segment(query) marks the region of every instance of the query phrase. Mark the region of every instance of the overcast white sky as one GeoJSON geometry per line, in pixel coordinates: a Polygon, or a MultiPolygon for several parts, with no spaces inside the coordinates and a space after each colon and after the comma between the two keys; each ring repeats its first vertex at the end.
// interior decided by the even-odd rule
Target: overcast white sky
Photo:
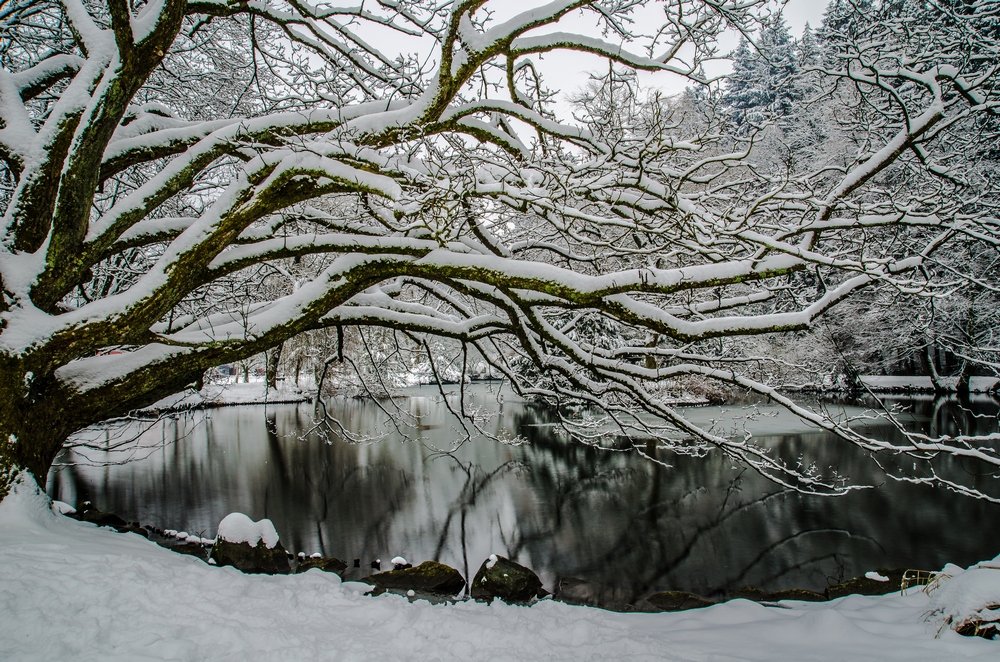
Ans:
{"type": "Polygon", "coordinates": [[[818,27],[829,0],[789,0],[784,11],[785,18],[789,25],[793,34],[798,38],[807,22],[814,28],[818,27]]]}
{"type": "MultiPolygon", "coordinates": [[[[575,96],[588,80],[588,72],[608,70],[606,62],[595,56],[574,52],[558,51],[533,58],[542,71],[548,86],[561,89],[560,101],[564,102],[570,97],[575,96]]],[[[822,16],[830,0],[788,0],[784,9],[785,19],[793,35],[799,38],[807,22],[815,29],[821,22],[822,16]]],[[[654,74],[640,73],[640,83],[646,87],[655,87],[670,95],[679,93],[691,83],[681,77],[662,72],[654,74]]],[[[587,32],[591,22],[580,16],[569,16],[560,23],[559,29],[587,32]]],[[[498,6],[496,19],[503,20],[526,8],[522,3],[515,1],[498,6]]],[[[720,41],[721,51],[732,51],[738,44],[739,38],[737,34],[727,34],[720,41]]],[[[708,71],[712,75],[723,75],[729,71],[728,62],[719,62],[708,71]]],[[[776,1],[772,4],[776,9],[780,3],[776,1]]]]}
{"type": "MultiPolygon", "coordinates": [[[[588,82],[588,72],[607,72],[607,62],[599,57],[572,51],[556,51],[542,55],[533,56],[532,60],[541,71],[547,86],[559,90],[557,114],[566,119],[570,110],[567,100],[577,94],[588,82]]],[[[793,35],[799,38],[807,21],[815,29],[819,24],[830,0],[788,0],[783,9],[785,19],[793,35]]],[[[411,41],[395,32],[390,34],[376,30],[369,35],[364,28],[358,32],[387,52],[400,51],[419,52],[430,44],[427,40],[411,41]]],[[[662,90],[665,94],[672,95],[682,92],[690,83],[687,79],[665,72],[658,72],[654,74],[640,73],[640,82],[644,87],[662,90]]],[[[580,11],[566,16],[558,25],[543,29],[542,33],[553,30],[576,32],[601,37],[600,31],[595,29],[596,22],[592,14],[580,11]]],[[[540,4],[540,0],[496,0],[487,5],[496,22],[507,20],[531,7],[540,4]]],[[[648,14],[648,19],[659,25],[663,10],[653,1],[636,13],[639,33],[643,31],[644,12],[648,14]]],[[[738,45],[739,35],[726,33],[719,41],[721,55],[731,52],[738,45]]],[[[709,75],[718,76],[726,74],[731,67],[727,60],[715,62],[709,70],[709,75]]],[[[780,0],[771,0],[772,8],[777,9],[781,4],[780,0]]]]}

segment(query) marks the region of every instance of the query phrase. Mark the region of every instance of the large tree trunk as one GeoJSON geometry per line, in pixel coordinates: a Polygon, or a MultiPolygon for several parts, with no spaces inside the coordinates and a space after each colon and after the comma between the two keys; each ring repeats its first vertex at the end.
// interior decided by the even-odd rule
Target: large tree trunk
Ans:
{"type": "Polygon", "coordinates": [[[0,358],[0,501],[8,493],[13,482],[22,471],[27,471],[44,490],[49,468],[68,436],[78,428],[78,412],[71,411],[72,402],[53,379],[37,381],[31,373],[21,370],[19,361],[0,358]]]}
{"type": "Polygon", "coordinates": [[[964,360],[956,382],[956,390],[961,396],[968,397],[971,390],[971,379],[973,370],[973,366],[971,362],[964,360]]]}
{"type": "Polygon", "coordinates": [[[918,353],[922,367],[926,375],[930,377],[935,394],[940,395],[946,393],[948,389],[942,383],[932,354],[933,348],[933,344],[928,344],[922,351],[918,353]]]}
{"type": "Polygon", "coordinates": [[[277,389],[277,375],[283,347],[283,343],[266,352],[266,383],[268,388],[277,389]]]}

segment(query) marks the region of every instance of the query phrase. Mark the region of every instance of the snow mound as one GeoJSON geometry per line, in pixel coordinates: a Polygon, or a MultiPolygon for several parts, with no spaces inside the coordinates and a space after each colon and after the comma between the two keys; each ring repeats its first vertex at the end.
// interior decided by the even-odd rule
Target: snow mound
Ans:
{"type": "Polygon", "coordinates": [[[928,592],[931,596],[931,617],[939,622],[939,632],[948,626],[957,631],[975,629],[976,624],[995,624],[995,629],[1000,629],[1000,556],[992,561],[975,565],[964,571],[955,570],[953,565],[947,569],[953,571],[942,575],[928,587],[928,592]]]}
{"type": "Polygon", "coordinates": [[[246,543],[255,547],[259,542],[263,542],[266,548],[273,549],[279,541],[279,537],[273,524],[268,518],[255,522],[243,513],[231,513],[221,521],[218,531],[218,539],[233,543],[246,543]]]}
{"type": "Polygon", "coordinates": [[[2,530],[11,527],[30,525],[36,526],[40,525],[44,526],[54,524],[57,518],[51,501],[48,496],[41,492],[35,481],[26,472],[22,472],[16,477],[9,493],[0,505],[0,538],[3,539],[2,530]]]}
{"type": "Polygon", "coordinates": [[[72,515],[77,512],[75,508],[64,502],[56,500],[53,500],[51,506],[53,512],[64,515],[72,515]]]}

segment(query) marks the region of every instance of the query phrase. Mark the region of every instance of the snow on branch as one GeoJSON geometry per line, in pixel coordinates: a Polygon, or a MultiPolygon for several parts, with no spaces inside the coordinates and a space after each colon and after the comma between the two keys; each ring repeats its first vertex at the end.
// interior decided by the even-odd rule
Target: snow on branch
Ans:
{"type": "MultiPolygon", "coordinates": [[[[368,3],[153,1],[140,5],[67,0],[47,6],[45,39],[27,22],[15,25],[26,46],[3,62],[0,78],[0,201],[4,213],[0,265],[0,348],[23,403],[65,402],[80,427],[188,385],[209,368],[337,330],[337,355],[356,328],[422,349],[441,341],[475,354],[524,394],[553,403],[581,402],[599,412],[601,422],[565,416],[564,427],[589,444],[616,436],[639,448],[646,438],[680,453],[724,452],[786,486],[826,494],[853,489],[840,475],[773,455],[751,438],[697,426],[671,406],[672,394],[706,381],[757,393],[876,455],[918,457],[954,456],[997,466],[992,437],[922,436],[903,429],[904,443],[882,441],[793,401],[777,387],[792,375],[830,373],[842,361],[829,346],[870,332],[879,311],[902,311],[885,328],[909,327],[911,352],[934,346],[986,370],[996,365],[996,246],[1000,245],[1000,201],[996,173],[997,54],[967,34],[976,56],[960,62],[945,49],[954,39],[923,6],[880,21],[857,15],[858,31],[828,36],[828,53],[784,80],[794,104],[735,110],[735,76],[722,91],[700,86],[670,99],[640,86],[637,69],[705,81],[704,64],[719,56],[717,40],[730,27],[753,39],[774,22],[759,0],[558,0],[509,6],[486,0],[383,0],[368,3]],[[539,55],[559,50],[597,55],[609,65],[564,107],[539,55]],[[842,307],[849,311],[832,332],[819,325],[842,307]],[[37,46],[58,36],[58,52],[37,46]]],[[[896,472],[894,477],[958,487],[944,475],[896,472]]]]}

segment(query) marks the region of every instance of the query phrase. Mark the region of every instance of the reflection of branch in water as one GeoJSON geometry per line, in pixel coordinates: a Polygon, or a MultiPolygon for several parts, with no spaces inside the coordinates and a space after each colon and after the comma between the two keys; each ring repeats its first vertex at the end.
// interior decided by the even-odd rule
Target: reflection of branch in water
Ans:
{"type": "MultiPolygon", "coordinates": [[[[839,583],[843,581],[843,566],[840,559],[844,555],[839,552],[830,552],[789,565],[780,571],[766,576],[762,578],[760,583],[763,585],[772,585],[777,584],[778,580],[794,572],[799,571],[812,566],[818,566],[824,562],[831,559],[835,561],[840,569],[841,578],[835,583],[839,583]]],[[[731,588],[736,585],[736,580],[729,582],[728,586],[731,588]]],[[[827,579],[828,583],[831,579],[828,575],[827,579]]],[[[853,555],[847,555],[848,559],[853,555]]]]}
{"type": "Polygon", "coordinates": [[[56,468],[71,465],[93,466],[97,467],[122,465],[147,458],[156,451],[167,447],[191,436],[200,425],[204,425],[208,418],[206,414],[194,415],[199,419],[182,435],[176,435],[176,423],[182,419],[188,420],[192,416],[186,412],[161,412],[154,416],[134,414],[106,421],[84,429],[71,436],[63,446],[64,452],[60,454],[52,466],[56,468]],[[161,425],[162,432],[160,441],[153,444],[141,444],[140,441],[151,429],[161,425]],[[110,459],[98,460],[89,456],[87,451],[109,454],[127,452],[126,457],[114,460],[110,459]],[[175,421],[175,433],[171,439],[167,438],[165,421],[175,421]],[[103,432],[102,440],[88,439],[88,435],[103,432]],[[81,456],[83,460],[69,459],[76,455],[81,456]]]}
{"type": "MultiPolygon", "coordinates": [[[[683,509],[696,490],[664,503],[660,501],[650,501],[646,507],[641,509],[629,520],[629,524],[616,538],[606,544],[606,551],[596,557],[590,564],[580,567],[577,571],[586,574],[593,573],[621,559],[622,550],[635,550],[637,541],[647,540],[643,547],[644,559],[651,562],[652,572],[637,573],[630,587],[633,601],[652,591],[660,588],[659,583],[692,557],[699,545],[712,535],[720,533],[729,521],[754,508],[762,507],[775,498],[788,495],[790,490],[781,490],[728,508],[722,507],[715,517],[708,521],[704,521],[682,538],[682,546],[678,550],[670,544],[676,540],[663,539],[664,535],[676,533],[676,527],[659,525],[666,519],[677,521],[678,517],[670,517],[670,511],[683,509]],[[651,544],[647,539],[652,531],[660,544],[651,544]],[[653,558],[653,548],[658,548],[659,558],[653,558]],[[662,555],[672,550],[671,554],[665,559],[662,555]],[[647,513],[651,517],[642,517],[647,513]]],[[[738,475],[731,484],[731,490],[739,491],[732,484],[741,479],[738,475]]],[[[649,496],[657,494],[655,482],[649,496]]],[[[720,585],[716,590],[728,588],[720,585]]],[[[727,493],[726,501],[732,497],[727,493]]]]}
{"type": "MultiPolygon", "coordinates": [[[[353,431],[338,418],[330,413],[326,401],[322,398],[323,383],[326,377],[328,366],[336,359],[332,358],[324,362],[324,366],[318,385],[317,395],[314,403],[314,416],[313,425],[300,435],[300,439],[304,439],[314,434],[329,444],[333,441],[330,437],[335,437],[350,443],[375,443],[391,434],[391,430],[385,430],[382,434],[374,436],[369,434],[353,431]]],[[[383,412],[398,434],[406,438],[405,432],[398,426],[397,418],[383,407],[381,399],[376,397],[368,388],[367,383],[362,379],[362,384],[368,394],[369,399],[383,412]]],[[[360,377],[359,367],[348,356],[347,361],[360,377]]],[[[397,413],[402,411],[396,406],[397,413]]],[[[392,403],[391,396],[389,400],[392,403]]]]}
{"type": "MultiPolygon", "coordinates": [[[[329,412],[327,404],[319,394],[315,404],[317,412],[313,425],[304,435],[317,434],[329,442],[331,435],[352,443],[374,443],[390,436],[393,432],[405,441],[413,440],[412,431],[420,428],[420,416],[412,414],[398,405],[396,401],[406,401],[409,397],[400,393],[394,393],[384,381],[380,372],[376,371],[376,376],[381,393],[374,392],[363,376],[361,369],[350,357],[333,357],[324,362],[317,393],[321,394],[329,365],[334,361],[344,361],[350,365],[359,379],[360,386],[370,400],[386,416],[386,429],[379,435],[357,432],[329,412]]],[[[450,452],[479,437],[510,445],[522,444],[524,440],[517,436],[511,436],[506,428],[499,426],[497,432],[491,432],[488,425],[500,415],[500,411],[492,411],[485,407],[475,407],[467,402],[465,383],[468,378],[467,355],[463,345],[462,370],[458,380],[457,408],[451,404],[454,394],[445,390],[445,382],[431,348],[425,339],[407,333],[403,334],[426,356],[434,383],[440,395],[439,402],[447,413],[458,423],[459,436],[452,440],[451,449],[443,449],[423,444],[433,452],[450,452]]]]}
{"type": "Polygon", "coordinates": [[[449,507],[438,537],[438,541],[432,559],[439,562],[448,541],[449,531],[456,514],[460,517],[460,541],[462,552],[464,577],[467,585],[470,580],[469,573],[466,531],[466,518],[469,511],[474,508],[479,497],[491,483],[512,471],[525,467],[522,462],[515,460],[507,461],[489,473],[483,473],[479,466],[470,462],[464,463],[451,452],[436,451],[427,459],[451,458],[466,476],[461,492],[449,507]]]}
{"type": "Polygon", "coordinates": [[[726,586],[731,587],[741,583],[747,575],[752,570],[768,556],[778,548],[808,535],[832,534],[845,536],[852,539],[864,540],[872,543],[884,554],[886,550],[883,546],[871,537],[852,535],[849,531],[842,529],[813,529],[793,533],[772,543],[759,552],[757,556],[744,566],[743,570],[736,576],[726,582],[726,586]]]}

